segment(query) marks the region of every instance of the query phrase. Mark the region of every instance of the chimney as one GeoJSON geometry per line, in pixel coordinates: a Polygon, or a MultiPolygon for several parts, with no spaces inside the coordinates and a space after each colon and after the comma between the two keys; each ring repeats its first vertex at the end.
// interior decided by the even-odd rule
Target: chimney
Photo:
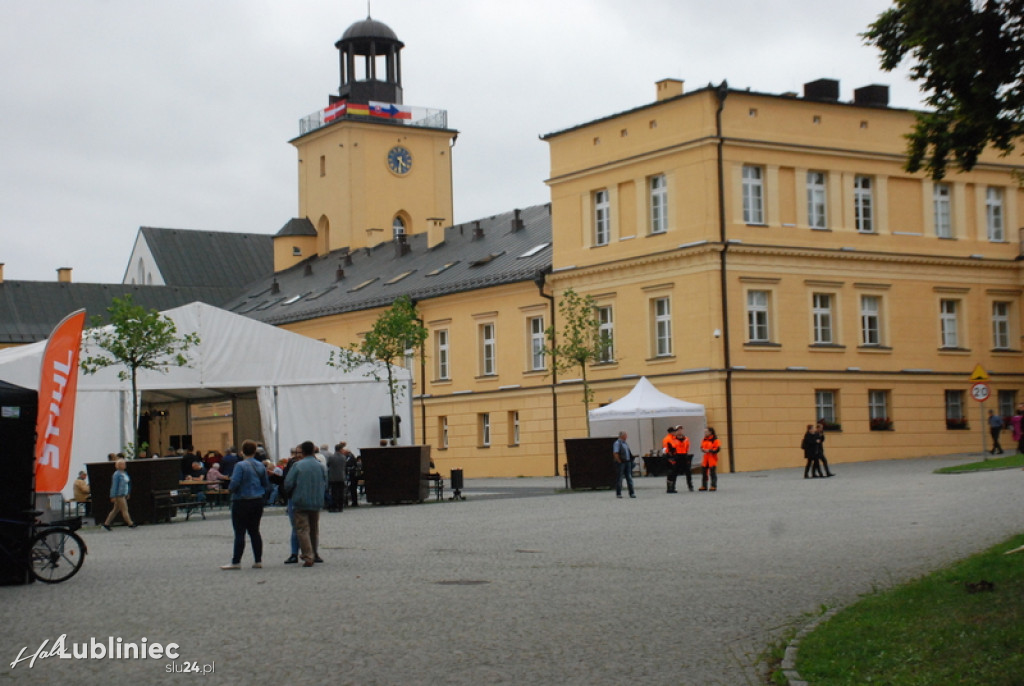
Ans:
{"type": "Polygon", "coordinates": [[[883,107],[887,107],[889,102],[889,87],[885,85],[875,84],[854,89],[854,104],[864,106],[883,107]]]}
{"type": "Polygon", "coordinates": [[[684,81],[677,79],[663,79],[656,82],[656,100],[661,101],[675,97],[680,96],[684,93],[684,81]]]}
{"type": "Polygon", "coordinates": [[[444,226],[445,218],[437,217],[431,217],[426,220],[429,222],[428,233],[428,249],[431,249],[444,242],[444,226]]]}
{"type": "Polygon", "coordinates": [[[345,279],[345,273],[343,267],[338,267],[336,271],[335,279],[337,283],[345,279]]]}
{"type": "Polygon", "coordinates": [[[837,102],[839,98],[839,81],[832,79],[818,79],[818,80],[804,84],[804,99],[813,100],[832,102],[837,102]]]}
{"type": "Polygon", "coordinates": [[[511,223],[511,231],[514,232],[521,230],[525,227],[521,216],[521,209],[514,209],[514,216],[511,223]]]}
{"type": "Polygon", "coordinates": [[[408,253],[411,249],[407,241],[407,235],[403,233],[396,235],[394,240],[395,246],[395,253],[396,257],[401,257],[408,253]]]}
{"type": "Polygon", "coordinates": [[[59,283],[72,283],[72,268],[63,267],[65,268],[57,268],[58,280],[59,283]]]}
{"type": "Polygon", "coordinates": [[[484,239],[484,233],[483,229],[479,220],[474,222],[474,228],[471,241],[472,240],[474,241],[484,239]]]}
{"type": "Polygon", "coordinates": [[[270,290],[271,294],[276,294],[280,293],[280,289],[279,284],[275,278],[272,283],[271,288],[270,290]]]}
{"type": "Polygon", "coordinates": [[[311,263],[307,262],[304,267],[304,276],[312,276],[313,274],[313,268],[311,263]]]}

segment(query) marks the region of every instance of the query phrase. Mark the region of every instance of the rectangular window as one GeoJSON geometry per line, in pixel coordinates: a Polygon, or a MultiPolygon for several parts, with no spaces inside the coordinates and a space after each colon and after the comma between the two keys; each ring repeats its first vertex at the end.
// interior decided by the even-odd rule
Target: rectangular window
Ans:
{"type": "Polygon", "coordinates": [[[958,314],[959,304],[959,300],[943,299],[940,303],[941,348],[959,348],[959,318],[958,314]]]}
{"type": "Polygon", "coordinates": [[[510,439],[509,445],[516,446],[520,443],[519,411],[508,411],[508,435],[510,439]]]}
{"type": "Polygon", "coordinates": [[[993,347],[997,349],[1010,349],[1010,302],[1005,302],[997,301],[992,303],[992,317],[993,347]]]}
{"type": "Polygon", "coordinates": [[[742,185],[743,219],[746,224],[764,224],[764,205],[762,171],[760,167],[745,164],[742,169],[742,185]]]}
{"type": "Polygon", "coordinates": [[[495,326],[493,323],[480,325],[481,362],[480,367],[482,375],[487,376],[491,376],[496,374],[496,353],[495,326]]]}
{"type": "Polygon", "coordinates": [[[448,422],[447,416],[438,416],[438,425],[439,441],[442,449],[447,449],[449,445],[448,440],[449,439],[448,422]]]}
{"type": "Polygon", "coordinates": [[[490,413],[480,413],[478,416],[478,444],[482,447],[489,447],[491,443],[491,436],[490,413]]]}
{"type": "Polygon", "coordinates": [[[838,424],[837,404],[837,392],[833,390],[815,390],[815,415],[817,420],[825,422],[826,427],[833,426],[838,424]]]}
{"type": "Polygon", "coordinates": [[[760,290],[750,290],[747,295],[748,342],[762,343],[770,341],[769,312],[769,292],[760,290]]]}
{"type": "Polygon", "coordinates": [[[817,171],[809,171],[806,178],[807,182],[808,221],[810,227],[820,229],[827,229],[826,204],[827,203],[825,173],[817,171]]]}
{"type": "Polygon", "coordinates": [[[891,421],[889,407],[889,391],[885,390],[868,390],[869,428],[872,430],[888,430],[891,426],[891,421]]]}
{"type": "Polygon", "coordinates": [[[989,241],[996,242],[1001,242],[1005,241],[1003,210],[1003,189],[995,187],[988,187],[986,191],[986,221],[989,241]]]}
{"type": "Polygon", "coordinates": [[[594,244],[598,246],[608,245],[610,238],[610,215],[609,196],[607,190],[598,190],[593,195],[594,244]]]}
{"type": "Polygon", "coordinates": [[[964,400],[965,392],[961,390],[945,390],[945,408],[947,429],[968,429],[967,420],[965,415],[964,400]]]}
{"type": "Polygon", "coordinates": [[[825,345],[834,343],[833,317],[833,298],[831,294],[821,293],[814,293],[813,298],[812,314],[813,318],[813,344],[825,345]]]}
{"type": "Polygon", "coordinates": [[[649,209],[650,233],[655,234],[667,232],[667,189],[665,175],[657,175],[649,178],[649,209]]]}
{"type": "Polygon", "coordinates": [[[951,207],[951,196],[949,184],[938,183],[933,186],[933,197],[935,232],[936,236],[942,238],[953,238],[951,207]]]}
{"type": "Polygon", "coordinates": [[[874,233],[873,212],[873,200],[872,177],[859,175],[854,179],[854,206],[856,231],[863,233],[874,233]]]}
{"type": "Polygon", "coordinates": [[[671,310],[670,299],[666,297],[664,298],[658,298],[653,301],[655,352],[655,357],[672,356],[671,310]]]}
{"type": "Polygon", "coordinates": [[[544,317],[532,317],[529,321],[530,350],[531,370],[542,370],[546,368],[545,361],[545,347],[546,339],[545,334],[544,317]]]}
{"type": "Polygon", "coordinates": [[[881,345],[880,317],[881,301],[881,297],[873,295],[863,295],[861,299],[861,344],[864,346],[877,346],[881,345]]]}
{"type": "Polygon", "coordinates": [[[600,362],[613,362],[615,358],[614,355],[614,336],[613,313],[611,306],[600,306],[596,308],[596,318],[598,322],[598,332],[599,338],[602,343],[601,353],[599,359],[600,362]]]}
{"type": "Polygon", "coordinates": [[[1010,390],[999,390],[997,395],[998,401],[998,414],[1006,420],[1016,413],[1017,395],[1016,391],[1010,390]]]}
{"type": "Polygon", "coordinates": [[[322,154],[319,159],[319,173],[320,177],[324,177],[326,174],[326,157],[322,154]]]}
{"type": "Polygon", "coordinates": [[[450,380],[450,368],[449,364],[450,360],[449,351],[449,334],[447,329],[442,329],[435,332],[435,345],[436,377],[440,380],[450,380]]]}

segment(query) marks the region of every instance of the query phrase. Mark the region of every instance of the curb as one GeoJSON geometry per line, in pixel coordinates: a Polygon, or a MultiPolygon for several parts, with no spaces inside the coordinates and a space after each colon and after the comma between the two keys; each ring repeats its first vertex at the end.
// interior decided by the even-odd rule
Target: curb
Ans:
{"type": "Polygon", "coordinates": [[[812,620],[799,631],[786,648],[781,665],[782,670],[790,686],[809,686],[808,682],[802,679],[795,667],[796,661],[801,640],[820,625],[838,613],[842,608],[835,607],[828,610],[812,620]]]}

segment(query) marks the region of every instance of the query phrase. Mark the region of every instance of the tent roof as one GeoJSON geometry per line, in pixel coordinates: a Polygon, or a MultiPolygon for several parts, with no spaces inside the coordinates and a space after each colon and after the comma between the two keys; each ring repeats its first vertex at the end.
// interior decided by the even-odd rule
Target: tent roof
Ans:
{"type": "Polygon", "coordinates": [[[645,377],[641,377],[632,390],[622,398],[608,405],[589,411],[590,420],[621,420],[666,417],[693,416],[702,416],[706,413],[703,405],[680,400],[661,392],[645,377]]]}
{"type": "MultiPolygon", "coordinates": [[[[175,322],[179,335],[197,331],[202,342],[189,351],[190,367],[171,367],[167,372],[139,371],[139,389],[153,402],[212,398],[246,392],[261,386],[283,386],[340,383],[376,383],[365,375],[368,366],[349,371],[330,366],[328,362],[334,346],[199,302],[161,312],[175,322]]],[[[41,359],[46,342],[0,350],[0,379],[31,388],[38,388],[41,359]]],[[[91,375],[80,374],[78,391],[129,390],[131,384],[118,378],[119,366],[111,366],[91,375]]],[[[400,379],[406,379],[411,372],[402,368],[395,368],[400,379]]]]}

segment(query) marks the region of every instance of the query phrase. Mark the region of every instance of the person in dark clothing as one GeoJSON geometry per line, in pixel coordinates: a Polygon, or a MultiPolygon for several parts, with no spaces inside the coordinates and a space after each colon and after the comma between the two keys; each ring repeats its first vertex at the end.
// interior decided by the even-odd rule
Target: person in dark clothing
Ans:
{"type": "Polygon", "coordinates": [[[819,477],[824,476],[821,470],[819,455],[819,447],[818,434],[814,425],[807,425],[806,432],[803,438],[801,445],[806,462],[804,474],[804,478],[819,477]]]}
{"type": "Polygon", "coordinates": [[[362,460],[346,449],[345,451],[346,463],[346,475],[349,489],[350,501],[351,507],[358,507],[358,483],[362,476],[362,460]]]}
{"type": "Polygon", "coordinates": [[[221,566],[221,570],[235,570],[240,569],[241,558],[244,551],[246,534],[248,534],[254,557],[253,568],[262,568],[263,544],[260,529],[260,525],[269,484],[266,470],[263,464],[256,459],[256,442],[251,440],[247,440],[242,443],[243,461],[236,465],[228,488],[231,493],[231,516],[234,533],[234,543],[231,563],[221,566]]]}
{"type": "Polygon", "coordinates": [[[337,443],[334,452],[327,456],[329,503],[329,512],[342,512],[344,508],[345,493],[346,461],[343,451],[345,443],[337,443]]]}
{"type": "Polygon", "coordinates": [[[831,472],[824,451],[824,447],[825,433],[824,429],[825,425],[824,420],[819,420],[817,427],[817,431],[819,435],[819,453],[818,457],[824,470],[826,477],[831,477],[836,475],[831,472]]]}

